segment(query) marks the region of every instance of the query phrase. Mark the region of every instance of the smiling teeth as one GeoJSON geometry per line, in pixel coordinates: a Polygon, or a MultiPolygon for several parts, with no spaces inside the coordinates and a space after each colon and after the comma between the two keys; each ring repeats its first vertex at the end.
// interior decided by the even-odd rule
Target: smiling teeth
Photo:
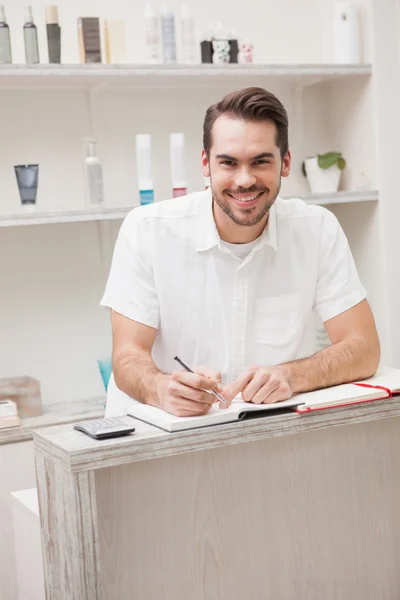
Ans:
{"type": "Polygon", "coordinates": [[[254,200],[260,195],[259,193],[255,195],[250,197],[241,197],[233,196],[234,199],[243,202],[249,202],[254,200]]]}

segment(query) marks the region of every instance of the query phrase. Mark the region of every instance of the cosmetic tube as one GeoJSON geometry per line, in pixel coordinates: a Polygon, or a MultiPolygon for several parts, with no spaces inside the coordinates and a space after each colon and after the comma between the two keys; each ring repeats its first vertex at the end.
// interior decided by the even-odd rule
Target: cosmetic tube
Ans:
{"type": "Polygon", "coordinates": [[[32,11],[32,7],[30,6],[26,8],[25,18],[25,22],[23,28],[24,39],[25,53],[25,59],[27,64],[35,64],[39,63],[39,56],[38,39],[37,28],[34,22],[32,11]]]}
{"type": "Polygon", "coordinates": [[[182,50],[182,62],[185,64],[194,64],[198,62],[197,53],[197,48],[195,28],[194,21],[186,5],[183,5],[181,11],[181,28],[182,50]]]}
{"type": "Polygon", "coordinates": [[[126,30],[125,21],[122,19],[105,19],[104,25],[105,57],[106,64],[122,64],[126,62],[126,30]]]}
{"type": "Polygon", "coordinates": [[[29,164],[27,165],[18,165],[14,166],[21,202],[23,208],[27,211],[31,211],[35,209],[38,185],[38,178],[39,164],[29,164]]]}
{"type": "Polygon", "coordinates": [[[4,6],[0,5],[0,64],[9,64],[12,62],[11,47],[10,34],[10,30],[6,19],[4,6]]]}
{"type": "Polygon", "coordinates": [[[145,30],[146,60],[147,64],[158,64],[162,63],[161,43],[160,32],[160,25],[159,18],[154,9],[152,2],[148,1],[146,5],[144,17],[145,30]]]}
{"type": "Polygon", "coordinates": [[[98,17],[80,17],[78,20],[78,34],[79,44],[80,60],[82,64],[87,63],[102,63],[100,31],[100,22],[98,17]]]}
{"type": "Polygon", "coordinates": [[[169,10],[165,4],[162,9],[161,18],[161,24],[164,64],[174,64],[177,62],[176,51],[176,41],[175,22],[175,18],[173,12],[169,10]]]}
{"type": "Polygon", "coordinates": [[[94,138],[85,138],[86,148],[85,169],[86,191],[86,196],[89,207],[101,207],[104,203],[104,195],[103,170],[101,162],[97,156],[96,141],[94,138]]]}
{"type": "Polygon", "coordinates": [[[56,64],[61,64],[61,29],[59,25],[58,15],[58,11],[57,6],[54,5],[46,7],[46,24],[48,45],[48,49],[49,63],[56,64]]]}
{"type": "Polygon", "coordinates": [[[137,177],[139,190],[140,204],[144,205],[154,202],[154,193],[151,166],[151,136],[148,134],[138,134],[136,137],[136,151],[137,177]]]}
{"type": "Polygon", "coordinates": [[[187,184],[185,174],[185,137],[183,133],[172,133],[170,136],[170,153],[171,175],[173,191],[173,198],[183,196],[187,194],[187,184]]]}

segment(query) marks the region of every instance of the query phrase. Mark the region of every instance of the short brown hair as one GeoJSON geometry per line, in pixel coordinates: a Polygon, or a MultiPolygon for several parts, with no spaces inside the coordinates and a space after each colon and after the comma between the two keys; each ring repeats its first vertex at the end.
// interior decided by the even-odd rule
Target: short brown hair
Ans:
{"type": "Polygon", "coordinates": [[[255,122],[264,121],[271,121],[275,123],[277,131],[276,143],[280,150],[282,159],[286,154],[289,148],[288,135],[288,117],[287,112],[283,105],[276,96],[264,89],[259,87],[251,87],[235,91],[227,95],[219,102],[210,106],[207,110],[204,121],[203,130],[203,147],[208,157],[209,155],[212,143],[212,132],[213,126],[218,117],[225,114],[234,118],[255,122]]]}

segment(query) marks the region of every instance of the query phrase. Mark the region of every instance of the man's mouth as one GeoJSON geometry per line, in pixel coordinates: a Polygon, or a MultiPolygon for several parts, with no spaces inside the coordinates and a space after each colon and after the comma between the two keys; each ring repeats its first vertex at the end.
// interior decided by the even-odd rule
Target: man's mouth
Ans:
{"type": "Polygon", "coordinates": [[[236,203],[240,206],[246,206],[246,205],[250,206],[255,204],[259,198],[264,192],[265,191],[260,191],[262,192],[255,192],[243,194],[226,192],[228,195],[235,200],[236,203]]]}

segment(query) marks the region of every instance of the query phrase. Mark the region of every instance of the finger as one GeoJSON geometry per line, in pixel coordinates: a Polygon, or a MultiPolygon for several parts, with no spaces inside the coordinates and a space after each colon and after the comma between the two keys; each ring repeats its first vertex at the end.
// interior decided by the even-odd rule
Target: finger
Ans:
{"type": "Polygon", "coordinates": [[[217,381],[217,384],[215,388],[218,391],[222,391],[223,388],[222,383],[222,374],[217,370],[205,365],[202,365],[195,368],[194,371],[199,374],[213,380],[217,381]]]}
{"type": "Polygon", "coordinates": [[[174,371],[171,375],[171,379],[178,381],[183,384],[198,390],[210,390],[214,389],[218,385],[218,381],[197,373],[193,373],[185,371],[174,371]]]}
{"type": "Polygon", "coordinates": [[[252,379],[254,375],[254,370],[251,368],[249,368],[239,377],[230,385],[225,387],[222,392],[222,394],[229,404],[230,404],[235,397],[239,395],[252,379]]]}
{"type": "Polygon", "coordinates": [[[169,384],[167,389],[169,394],[177,399],[183,399],[202,404],[207,404],[212,405],[215,401],[215,396],[202,390],[190,387],[178,381],[174,380],[170,380],[169,384]]]}
{"type": "Polygon", "coordinates": [[[273,400],[274,394],[276,395],[278,400],[278,395],[280,385],[280,381],[274,378],[269,378],[267,382],[259,388],[256,394],[253,395],[251,402],[255,404],[268,403],[272,403],[277,400],[273,400]]]}
{"type": "Polygon", "coordinates": [[[262,402],[267,403],[275,403],[289,399],[292,395],[292,391],[290,387],[286,382],[282,382],[276,390],[269,394],[267,398],[262,402]]]}
{"type": "Polygon", "coordinates": [[[177,416],[184,417],[199,416],[207,414],[211,407],[211,404],[203,404],[182,398],[183,399],[174,399],[168,404],[168,408],[167,412],[171,412],[173,414],[177,416]]]}
{"type": "MultiPolygon", "coordinates": [[[[261,403],[263,401],[262,397],[260,400],[260,390],[264,388],[268,383],[271,377],[271,375],[267,370],[259,369],[255,374],[253,378],[242,392],[242,398],[247,402],[257,403],[261,403]]],[[[280,384],[277,380],[275,387],[271,391],[276,388],[280,384]]]]}

